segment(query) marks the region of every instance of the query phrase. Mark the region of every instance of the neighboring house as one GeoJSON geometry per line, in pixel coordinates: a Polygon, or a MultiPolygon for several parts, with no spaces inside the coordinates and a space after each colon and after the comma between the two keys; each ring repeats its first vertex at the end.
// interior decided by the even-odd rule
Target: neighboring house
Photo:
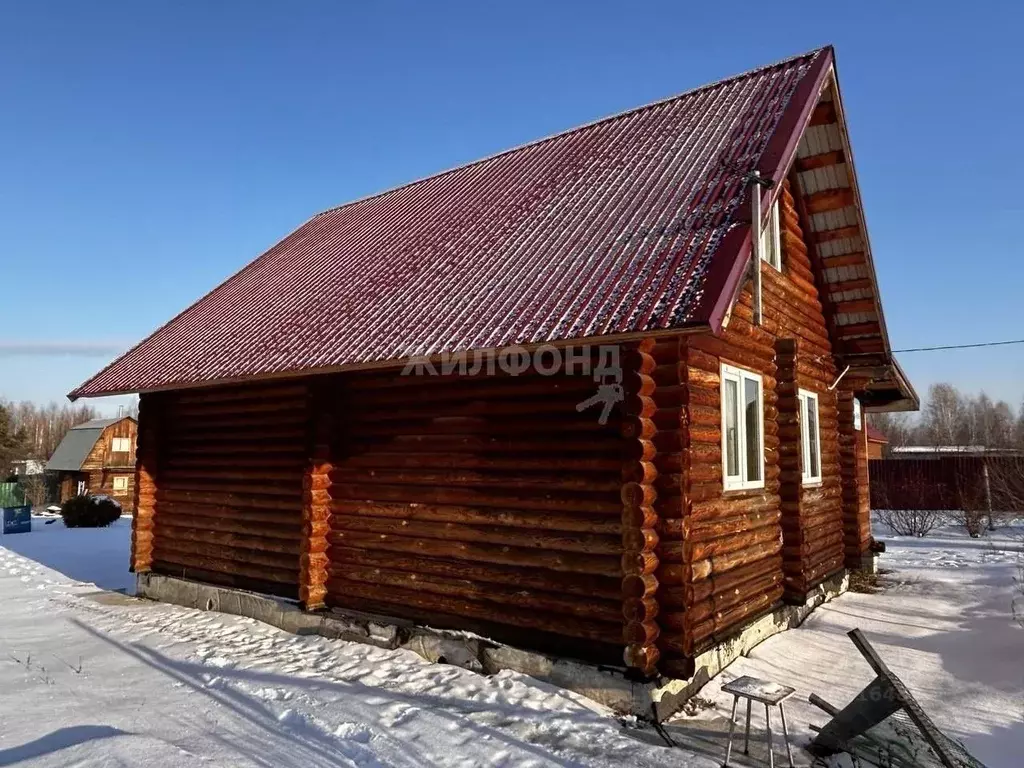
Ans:
{"type": "Polygon", "coordinates": [[[868,425],[866,430],[867,446],[867,455],[869,460],[882,459],[886,445],[890,442],[883,432],[874,426],[868,425]]]}
{"type": "Polygon", "coordinates": [[[60,502],[81,494],[107,495],[117,500],[125,512],[132,511],[133,503],[137,424],[131,417],[92,420],[70,428],[45,466],[47,471],[56,474],[60,502]]]}
{"type": "Polygon", "coordinates": [[[133,535],[133,569],[296,598],[308,609],[348,609],[474,632],[534,650],[631,668],[633,677],[689,677],[698,658],[786,602],[797,603],[862,563],[871,550],[866,444],[859,411],[916,409],[918,398],[891,355],[831,48],[826,48],[606,119],[321,213],[70,394],[71,399],[140,391],[139,504],[133,535]]]}
{"type": "Polygon", "coordinates": [[[42,474],[45,469],[46,461],[31,459],[11,461],[11,473],[16,476],[23,477],[42,474]]]}

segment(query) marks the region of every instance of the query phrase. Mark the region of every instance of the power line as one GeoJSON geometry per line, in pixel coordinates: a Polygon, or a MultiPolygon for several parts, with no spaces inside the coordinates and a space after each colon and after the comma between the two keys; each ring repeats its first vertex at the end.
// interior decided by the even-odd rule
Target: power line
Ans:
{"type": "Polygon", "coordinates": [[[949,345],[892,350],[893,353],[901,353],[933,351],[975,348],[1010,345],[1019,344],[1024,344],[1024,339],[1013,340],[979,343],[955,345],[949,345]]]}

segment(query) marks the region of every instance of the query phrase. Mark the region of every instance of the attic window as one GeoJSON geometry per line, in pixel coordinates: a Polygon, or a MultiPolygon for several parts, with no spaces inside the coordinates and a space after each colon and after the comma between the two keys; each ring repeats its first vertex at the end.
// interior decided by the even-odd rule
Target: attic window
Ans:
{"type": "Polygon", "coordinates": [[[761,233],[760,251],[762,259],[781,272],[782,262],[779,211],[778,200],[772,206],[767,223],[761,233]]]}
{"type": "Polygon", "coordinates": [[[112,452],[117,453],[125,452],[126,453],[130,452],[131,448],[131,438],[112,438],[112,452]]]}

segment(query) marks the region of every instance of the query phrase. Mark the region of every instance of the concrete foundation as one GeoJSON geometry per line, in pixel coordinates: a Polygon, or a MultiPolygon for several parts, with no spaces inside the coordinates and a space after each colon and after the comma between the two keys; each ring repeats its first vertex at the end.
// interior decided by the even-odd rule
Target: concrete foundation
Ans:
{"type": "Polygon", "coordinates": [[[142,597],[201,610],[211,610],[248,617],[299,635],[315,634],[329,638],[370,644],[382,648],[411,650],[430,662],[447,663],[485,674],[494,674],[505,669],[519,672],[573,691],[621,713],[659,721],[668,718],[728,664],[774,634],[800,625],[814,608],[847,590],[848,577],[844,571],[818,586],[803,606],[783,606],[745,626],[739,633],[696,658],[694,676],[688,680],[662,678],[652,681],[637,681],[626,677],[626,670],[593,665],[510,647],[469,633],[429,628],[405,620],[350,611],[306,612],[292,601],[150,573],[137,575],[137,594],[142,597]]]}

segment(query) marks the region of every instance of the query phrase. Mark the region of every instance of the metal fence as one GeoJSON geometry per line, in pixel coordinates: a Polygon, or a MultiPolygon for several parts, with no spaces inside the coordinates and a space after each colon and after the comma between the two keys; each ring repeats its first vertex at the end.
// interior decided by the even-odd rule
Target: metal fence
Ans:
{"type": "Polygon", "coordinates": [[[869,462],[871,504],[874,509],[939,510],[993,510],[1001,512],[1024,512],[1024,458],[962,456],[931,459],[895,459],[873,460],[869,462]]]}

